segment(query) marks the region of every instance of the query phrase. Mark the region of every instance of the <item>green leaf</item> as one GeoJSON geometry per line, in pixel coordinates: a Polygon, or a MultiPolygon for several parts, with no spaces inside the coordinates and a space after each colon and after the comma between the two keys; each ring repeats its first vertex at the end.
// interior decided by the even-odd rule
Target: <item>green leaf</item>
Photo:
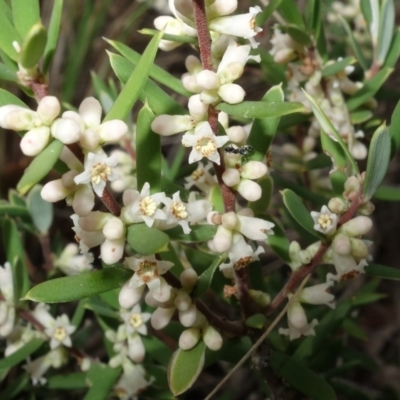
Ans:
{"type": "Polygon", "coordinates": [[[373,17],[372,16],[372,10],[370,2],[370,0],[366,0],[368,1],[361,1],[360,3],[360,7],[363,15],[368,25],[371,23],[373,17]]]}
{"type": "Polygon", "coordinates": [[[133,271],[129,269],[121,267],[112,267],[91,272],[85,272],[78,275],[59,278],[47,281],[35,286],[24,296],[23,300],[30,300],[38,302],[52,303],[67,302],[77,300],[114,289],[119,288],[133,275],[133,271]]]}
{"type": "Polygon", "coordinates": [[[121,368],[113,368],[103,364],[97,363],[92,363],[91,367],[87,375],[87,381],[90,388],[83,400],[103,400],[108,399],[113,387],[121,373],[121,368]]]}
{"type": "Polygon", "coordinates": [[[2,106],[12,104],[27,108],[29,108],[24,102],[17,97],[11,93],[5,90],[0,88],[0,106],[2,106]]]}
{"type": "MultiPolygon", "coordinates": [[[[149,72],[149,76],[154,79],[158,82],[180,94],[187,97],[191,96],[191,92],[187,91],[183,85],[181,80],[175,77],[160,67],[155,64],[151,64],[149,72]]],[[[106,39],[107,42],[117,50],[117,51],[134,65],[137,65],[140,60],[141,55],[121,42],[106,39]]]]}
{"type": "Polygon", "coordinates": [[[357,339],[362,340],[368,340],[368,336],[365,332],[354,320],[350,318],[346,318],[343,322],[342,326],[345,331],[346,332],[350,335],[357,339]]]}
{"type": "Polygon", "coordinates": [[[339,15],[339,19],[341,22],[346,32],[348,39],[349,37],[350,44],[355,54],[355,57],[358,61],[363,70],[367,70],[368,68],[367,63],[363,54],[360,48],[355,39],[352,31],[346,19],[339,15]]]}
{"type": "Polygon", "coordinates": [[[336,74],[342,71],[348,66],[354,64],[357,60],[353,56],[349,56],[341,60],[331,63],[325,64],[323,67],[322,72],[322,76],[325,77],[331,76],[336,74]]]}
{"type": "Polygon", "coordinates": [[[29,166],[25,171],[23,175],[17,185],[17,189],[20,194],[25,194],[37,183],[48,174],[53,167],[62,151],[64,144],[57,140],[53,140],[46,148],[33,159],[29,166]]]}
{"type": "Polygon", "coordinates": [[[36,23],[38,24],[33,25],[27,34],[21,47],[20,58],[20,63],[24,68],[29,69],[35,67],[43,54],[46,46],[47,38],[47,32],[45,28],[41,23],[36,23]]]}
{"type": "Polygon", "coordinates": [[[282,0],[271,0],[266,7],[265,6],[261,13],[257,14],[256,19],[256,25],[258,26],[262,26],[279,6],[281,4],[282,0]]]}
{"type": "Polygon", "coordinates": [[[313,33],[314,37],[318,37],[319,30],[321,29],[321,2],[318,0],[307,0],[307,2],[304,11],[304,16],[306,24],[307,31],[313,33]]]}
{"type": "Polygon", "coordinates": [[[281,192],[283,199],[284,204],[294,219],[306,230],[318,239],[321,239],[322,235],[315,231],[314,226],[314,221],[309,212],[306,208],[301,200],[291,189],[286,189],[281,192]]]}
{"type": "Polygon", "coordinates": [[[7,387],[1,392],[2,400],[7,400],[16,399],[18,394],[19,394],[27,387],[31,384],[31,379],[29,375],[25,372],[26,373],[21,373],[17,378],[13,379],[13,382],[7,385],[7,387]]]}
{"type": "Polygon", "coordinates": [[[194,296],[199,297],[203,295],[209,288],[211,284],[214,274],[217,268],[226,260],[227,256],[224,254],[215,258],[211,265],[200,275],[197,283],[195,287],[193,292],[194,296]]]}
{"type": "Polygon", "coordinates": [[[224,213],[224,203],[222,193],[219,185],[216,185],[212,186],[209,193],[208,194],[208,199],[212,205],[212,209],[220,213],[224,213]]]}
{"type": "Polygon", "coordinates": [[[53,219],[53,204],[42,199],[41,194],[42,186],[35,186],[29,193],[27,199],[27,206],[29,210],[34,224],[37,230],[42,234],[47,233],[52,223],[53,219]]]}
{"type": "Polygon", "coordinates": [[[370,145],[366,173],[364,181],[363,190],[364,196],[367,198],[371,198],[380,185],[386,173],[389,164],[390,158],[391,145],[389,132],[384,122],[375,132],[373,136],[370,145]]]}
{"type": "Polygon", "coordinates": [[[391,117],[391,121],[389,129],[391,140],[391,157],[392,159],[400,145],[400,101],[399,101],[396,106],[391,117]]]}
{"type": "Polygon", "coordinates": [[[391,44],[394,29],[395,21],[395,9],[394,5],[393,0],[382,0],[380,9],[379,28],[378,40],[377,44],[376,55],[376,61],[379,65],[383,65],[384,63],[391,44]]]}
{"type": "MultiPolygon", "coordinates": [[[[20,36],[17,31],[14,27],[9,19],[8,19],[6,14],[0,12],[0,24],[1,28],[0,43],[0,47],[3,52],[14,61],[18,61],[19,56],[13,45],[15,41],[21,44],[21,40],[20,36]]],[[[24,1],[19,0],[24,4],[24,1]]]]}
{"type": "Polygon", "coordinates": [[[373,96],[382,86],[386,81],[389,75],[392,73],[393,69],[389,68],[382,68],[379,72],[375,74],[372,78],[366,81],[361,89],[356,92],[347,102],[347,106],[350,112],[363,104],[373,96]]]}
{"type": "Polygon", "coordinates": [[[264,314],[262,314],[258,313],[258,314],[253,315],[246,320],[246,325],[252,328],[258,329],[262,329],[264,327],[267,320],[264,314]]]}
{"type": "Polygon", "coordinates": [[[103,120],[107,121],[115,119],[125,119],[131,109],[139,97],[141,91],[148,77],[150,68],[153,64],[163,32],[161,31],[151,39],[150,43],[146,48],[136,67],[133,71],[121,92],[114,103],[112,107],[103,120]]]}
{"type": "Polygon", "coordinates": [[[282,15],[283,17],[288,23],[300,26],[300,27],[304,27],[304,22],[302,16],[296,3],[294,0],[284,0],[281,3],[280,7],[279,5],[279,11],[282,15]]]}
{"type": "Polygon", "coordinates": [[[12,21],[12,14],[11,9],[7,1],[5,0],[0,0],[0,13],[5,15],[8,19],[10,21],[12,21]]]}
{"type": "Polygon", "coordinates": [[[249,202],[248,207],[252,209],[255,213],[260,212],[265,212],[268,208],[272,196],[273,190],[273,178],[269,175],[267,175],[257,181],[260,186],[262,190],[261,198],[258,200],[253,202],[249,202]]]}
{"type": "Polygon", "coordinates": [[[6,203],[0,203],[0,216],[2,217],[6,216],[15,217],[19,217],[25,219],[31,219],[31,216],[29,212],[26,207],[26,206],[15,205],[11,205],[6,203]]]}
{"type": "Polygon", "coordinates": [[[308,171],[330,167],[332,166],[332,161],[330,157],[329,157],[325,154],[320,154],[305,163],[305,167],[307,171],[308,171]]]}
{"type": "Polygon", "coordinates": [[[171,240],[174,240],[186,243],[192,243],[209,241],[216,235],[217,226],[204,224],[205,225],[199,225],[191,226],[191,232],[188,234],[183,233],[182,228],[178,226],[174,228],[166,230],[165,232],[171,240]]]}
{"type": "Polygon", "coordinates": [[[296,25],[291,24],[286,26],[286,30],[290,37],[296,42],[301,44],[305,46],[309,46],[312,42],[311,38],[305,30],[296,25]]]}
{"type": "Polygon", "coordinates": [[[16,82],[17,80],[16,70],[13,69],[6,65],[2,63],[0,63],[0,80],[2,80],[16,82]]]}
{"type": "Polygon", "coordinates": [[[43,71],[44,73],[48,72],[50,66],[55,52],[58,40],[60,30],[61,22],[63,7],[63,0],[54,0],[52,10],[48,31],[48,37],[46,45],[44,52],[43,71]]]}
{"type": "Polygon", "coordinates": [[[10,355],[1,359],[0,362],[0,370],[13,367],[23,361],[42,346],[46,340],[37,338],[32,340],[27,343],[22,347],[10,355]]]}
{"type": "Polygon", "coordinates": [[[167,234],[153,227],[148,227],[145,223],[135,224],[128,226],[127,241],[134,251],[142,255],[149,255],[157,253],[168,250],[168,244],[170,239],[167,234]]]}
{"type": "Polygon", "coordinates": [[[194,348],[187,350],[178,349],[173,355],[168,366],[168,380],[169,386],[173,394],[176,396],[185,392],[192,386],[200,374],[204,365],[205,345],[201,339],[194,348]]]}
{"type": "Polygon", "coordinates": [[[273,228],[274,235],[267,235],[267,243],[280,258],[286,263],[290,263],[291,261],[289,254],[289,249],[290,243],[288,239],[285,234],[284,230],[281,228],[280,223],[276,220],[272,218],[266,218],[275,224],[273,228]]]}
{"type": "Polygon", "coordinates": [[[167,366],[172,356],[173,352],[162,342],[154,336],[146,335],[148,336],[142,336],[141,338],[146,350],[146,353],[150,355],[150,357],[158,363],[164,366],[167,366]]]}
{"type": "Polygon", "coordinates": [[[242,102],[243,103],[233,105],[226,103],[219,104],[216,108],[227,113],[232,116],[251,119],[256,118],[274,118],[297,112],[305,112],[306,110],[302,103],[292,102],[270,101],[271,102],[259,101],[258,102],[252,101],[242,102]]]}
{"type": "Polygon", "coordinates": [[[80,389],[87,388],[86,377],[87,374],[83,372],[79,372],[77,373],[72,373],[64,375],[58,375],[50,376],[47,380],[47,387],[50,389],[58,389],[67,390],[80,389]]]}
{"type": "Polygon", "coordinates": [[[391,46],[389,50],[385,61],[383,67],[386,68],[394,68],[400,55],[400,28],[397,28],[394,35],[391,46]]]}
{"type": "MultiPolygon", "coordinates": [[[[162,36],[162,39],[176,42],[181,43],[189,43],[195,45],[199,44],[198,43],[198,39],[196,37],[192,37],[188,35],[176,35],[164,33],[162,36]]],[[[145,28],[138,31],[138,32],[145,35],[154,36],[160,33],[158,30],[148,29],[149,28],[145,28]]]]}
{"type": "Polygon", "coordinates": [[[153,112],[149,107],[147,103],[146,103],[139,112],[137,120],[136,133],[136,157],[137,179],[137,185],[140,190],[147,181],[150,185],[150,189],[151,193],[157,193],[161,191],[161,161],[162,157],[161,150],[161,137],[152,131],[151,124],[155,117],[153,112]]]}
{"type": "Polygon", "coordinates": [[[350,115],[351,123],[354,125],[360,124],[365,122],[369,120],[369,119],[373,117],[373,113],[369,110],[359,110],[352,112],[350,115]]]}
{"type": "MultiPolygon", "coordinates": [[[[187,114],[187,111],[181,106],[156,84],[149,79],[147,79],[140,95],[140,99],[144,103],[146,100],[155,114],[168,114],[172,115],[187,114]]],[[[126,83],[134,68],[133,64],[129,62],[126,58],[110,52],[107,52],[110,58],[110,63],[116,75],[122,83],[126,83]]]]}
{"type": "Polygon", "coordinates": [[[331,160],[331,164],[333,164],[336,170],[345,171],[347,164],[346,155],[341,145],[337,142],[333,140],[321,129],[321,144],[324,152],[331,160]]]}
{"type": "Polygon", "coordinates": [[[2,235],[5,251],[7,258],[11,264],[12,268],[14,288],[14,303],[17,307],[20,297],[26,293],[29,289],[29,279],[23,240],[21,236],[16,223],[9,219],[2,220],[2,235]]]}
{"type": "MultiPolygon", "coordinates": [[[[375,396],[373,397],[367,392],[361,388],[356,386],[354,382],[346,380],[341,377],[340,379],[332,379],[331,384],[337,393],[342,398],[354,400],[375,400],[375,396]]],[[[380,399],[384,399],[381,396],[380,399]]]]}
{"type": "Polygon", "coordinates": [[[365,267],[365,274],[385,279],[396,280],[400,280],[400,269],[376,264],[370,264],[369,266],[365,267]]]}
{"type": "Polygon", "coordinates": [[[342,138],[332,124],[320,107],[315,101],[308,93],[303,90],[303,92],[310,104],[314,114],[318,121],[321,126],[322,130],[330,136],[334,137],[338,143],[339,143],[347,157],[347,161],[351,167],[350,174],[354,175],[359,173],[358,167],[342,138]]]}
{"type": "Polygon", "coordinates": [[[374,199],[386,201],[400,201],[400,189],[398,188],[390,187],[386,187],[380,186],[374,194],[373,197],[374,199]]]}
{"type": "Polygon", "coordinates": [[[33,25],[37,24],[40,20],[40,9],[38,0],[28,0],[30,1],[22,0],[12,0],[12,9],[14,25],[19,34],[23,40],[27,36],[33,25]]]}
{"type": "MultiPolygon", "coordinates": [[[[274,117],[276,118],[254,119],[252,126],[247,142],[250,145],[254,147],[254,153],[252,156],[252,160],[261,161],[264,157],[271,144],[276,133],[276,131],[280,121],[280,117],[274,117]]],[[[284,104],[284,94],[281,85],[276,85],[269,89],[259,104],[264,104],[273,102],[277,104],[284,104]]]]}
{"type": "Polygon", "coordinates": [[[272,368],[293,387],[308,397],[314,400],[336,400],[337,398],[335,393],[331,386],[321,377],[303,364],[293,359],[288,355],[280,352],[276,352],[271,355],[270,361],[272,368]]]}

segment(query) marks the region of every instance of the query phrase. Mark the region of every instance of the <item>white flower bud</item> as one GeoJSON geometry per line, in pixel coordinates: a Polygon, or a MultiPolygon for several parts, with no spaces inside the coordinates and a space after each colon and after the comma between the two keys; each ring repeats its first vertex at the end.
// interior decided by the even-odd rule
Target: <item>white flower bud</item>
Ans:
{"type": "Polygon", "coordinates": [[[72,204],[73,209],[76,214],[81,217],[88,215],[92,210],[94,206],[95,200],[94,192],[89,185],[79,185],[78,189],[75,191],[73,199],[72,204]]]}
{"type": "Polygon", "coordinates": [[[187,131],[191,129],[195,126],[195,122],[190,115],[174,115],[176,116],[162,114],[156,117],[151,125],[151,129],[156,133],[165,136],[169,136],[180,132],[187,131]]]}
{"type": "Polygon", "coordinates": [[[365,259],[369,256],[368,248],[366,244],[363,240],[354,238],[350,238],[351,248],[351,254],[355,257],[359,259],[365,259]]]}
{"type": "Polygon", "coordinates": [[[374,212],[375,208],[375,205],[369,201],[367,203],[362,205],[358,210],[358,212],[362,215],[366,216],[370,215],[374,212]]]}
{"type": "Polygon", "coordinates": [[[11,105],[0,106],[0,126],[5,129],[12,129],[5,125],[5,121],[4,119],[11,111],[20,110],[20,111],[27,110],[27,108],[16,105],[11,104],[11,105]]]}
{"type": "Polygon", "coordinates": [[[70,144],[75,143],[79,140],[80,136],[80,128],[78,124],[74,120],[70,119],[62,119],[58,119],[52,124],[51,129],[51,135],[65,144],[70,144]]]}
{"type": "Polygon", "coordinates": [[[129,287],[129,283],[125,283],[122,288],[119,294],[119,303],[122,308],[129,309],[139,302],[142,296],[144,289],[144,285],[140,287],[136,288],[129,287]]]}
{"type": "Polygon", "coordinates": [[[269,294],[258,290],[251,289],[250,288],[249,293],[254,302],[258,305],[264,308],[268,306],[269,305],[271,301],[271,297],[269,294]]]}
{"type": "Polygon", "coordinates": [[[58,116],[60,114],[61,108],[60,104],[57,98],[53,96],[46,96],[40,100],[37,110],[37,112],[41,120],[44,124],[49,126],[58,116]]]}
{"type": "Polygon", "coordinates": [[[298,260],[302,263],[300,264],[305,265],[309,264],[312,258],[311,254],[306,250],[301,250],[298,254],[298,260]]]}
{"type": "Polygon", "coordinates": [[[151,324],[153,328],[157,330],[161,330],[162,329],[168,325],[175,311],[175,307],[171,308],[158,308],[152,313],[151,318],[151,324]]]}
{"type": "Polygon", "coordinates": [[[237,9],[237,0],[215,0],[208,8],[208,13],[213,15],[214,16],[223,16],[231,14],[237,9]]]}
{"type": "Polygon", "coordinates": [[[195,346],[198,342],[201,336],[200,330],[196,328],[191,328],[184,330],[181,334],[179,338],[179,347],[183,350],[189,350],[195,346]]]}
{"type": "Polygon", "coordinates": [[[342,199],[337,197],[331,198],[328,204],[328,207],[333,213],[338,214],[338,215],[343,213],[347,210],[347,206],[346,202],[342,199]]]}
{"type": "Polygon", "coordinates": [[[187,289],[191,289],[194,287],[198,280],[198,275],[194,269],[192,268],[187,268],[181,273],[180,277],[180,281],[182,285],[183,288],[187,289]]]}
{"type": "Polygon", "coordinates": [[[101,245],[101,257],[105,264],[114,264],[121,260],[123,256],[125,243],[125,237],[116,240],[112,240],[106,239],[101,245]]]}
{"type": "Polygon", "coordinates": [[[192,301],[190,296],[185,291],[181,290],[179,290],[177,295],[175,299],[175,304],[176,308],[180,311],[187,311],[192,305],[192,301]]]}
{"type": "Polygon", "coordinates": [[[93,212],[92,212],[88,215],[84,217],[80,217],[79,220],[79,225],[83,230],[91,232],[92,231],[98,231],[102,230],[105,224],[112,216],[111,214],[105,212],[95,211],[93,212]]]}
{"type": "Polygon", "coordinates": [[[202,67],[201,62],[197,57],[193,55],[189,55],[185,60],[185,66],[187,70],[188,70],[190,74],[196,74],[202,70],[202,67]]]}
{"type": "Polygon", "coordinates": [[[85,122],[82,118],[77,112],[69,110],[70,111],[65,111],[62,115],[62,119],[71,119],[76,122],[79,127],[81,132],[85,131],[87,128],[85,124],[85,122]]]}
{"type": "Polygon", "coordinates": [[[128,336],[128,354],[130,359],[136,363],[141,363],[143,360],[145,356],[145,348],[139,334],[134,334],[136,335],[128,336]]]}
{"type": "Polygon", "coordinates": [[[87,129],[81,133],[80,137],[79,142],[82,148],[89,151],[95,151],[98,147],[100,143],[101,138],[97,132],[91,129],[87,129]]]}
{"type": "Polygon", "coordinates": [[[175,291],[171,291],[170,298],[165,302],[160,302],[154,299],[150,290],[149,292],[147,292],[145,296],[145,300],[146,304],[152,307],[157,308],[171,308],[175,309],[174,300],[175,302],[176,293],[175,291]]]}
{"type": "Polygon", "coordinates": [[[281,148],[283,153],[294,158],[299,158],[303,155],[302,154],[299,148],[296,146],[290,143],[285,143],[281,148]]]}
{"type": "Polygon", "coordinates": [[[50,129],[46,126],[42,126],[29,130],[23,137],[20,143],[21,150],[25,155],[30,156],[35,156],[41,152],[47,145],[49,141],[50,135],[50,129]]]}
{"type": "Polygon", "coordinates": [[[222,215],[222,224],[226,229],[233,230],[235,229],[239,221],[237,216],[235,212],[231,211],[233,212],[229,212],[222,215]]]}
{"type": "Polygon", "coordinates": [[[217,75],[214,71],[208,70],[201,70],[196,76],[196,81],[198,86],[203,90],[214,90],[219,88],[220,84],[219,79],[217,75]]]}
{"type": "Polygon", "coordinates": [[[229,250],[232,244],[232,231],[226,228],[222,225],[218,226],[217,232],[212,241],[215,251],[219,253],[222,253],[229,250]]]}
{"type": "Polygon", "coordinates": [[[334,238],[332,245],[333,251],[341,255],[346,255],[350,254],[351,250],[351,245],[350,240],[347,236],[340,233],[338,233],[334,238]]]}
{"type": "Polygon", "coordinates": [[[355,176],[350,176],[346,181],[344,185],[345,193],[349,193],[354,192],[358,193],[360,188],[360,180],[355,176]]]}
{"type": "Polygon", "coordinates": [[[287,315],[290,322],[295,328],[300,329],[301,329],[308,324],[307,318],[304,309],[298,301],[296,301],[288,308],[287,313],[287,315]]]}
{"type": "Polygon", "coordinates": [[[181,79],[182,83],[186,90],[187,90],[193,93],[199,93],[201,90],[197,84],[197,82],[196,77],[188,73],[186,73],[182,75],[181,79]]]}
{"type": "Polygon", "coordinates": [[[120,120],[111,120],[103,123],[96,129],[97,134],[99,135],[102,143],[114,143],[120,141],[128,132],[128,127],[124,121],[120,120]]]}
{"type": "Polygon", "coordinates": [[[223,85],[228,84],[236,80],[242,76],[244,71],[244,65],[242,62],[238,61],[233,61],[235,62],[231,62],[224,67],[218,74],[220,79],[220,84],[223,85]]]}
{"type": "Polygon", "coordinates": [[[197,308],[193,304],[190,308],[185,311],[179,311],[179,319],[182,325],[186,327],[190,327],[195,323],[197,316],[197,308]]]}
{"type": "Polygon", "coordinates": [[[331,303],[335,297],[329,291],[329,287],[333,286],[333,281],[328,282],[324,283],[305,288],[300,293],[298,299],[301,303],[302,302],[315,305],[319,305],[326,304],[333,308],[333,304],[331,303]]]}
{"type": "Polygon", "coordinates": [[[106,238],[110,240],[114,240],[119,239],[123,237],[125,237],[125,231],[126,231],[124,223],[122,222],[120,218],[116,217],[111,217],[105,224],[103,228],[103,233],[106,238]]]}
{"type": "Polygon", "coordinates": [[[340,231],[347,235],[351,237],[355,237],[364,235],[368,233],[371,229],[373,225],[372,221],[369,217],[365,216],[357,216],[344,224],[341,226],[340,231]]]}
{"type": "Polygon", "coordinates": [[[247,140],[248,135],[245,129],[241,126],[231,126],[230,128],[226,129],[226,133],[228,136],[231,142],[236,143],[243,143],[247,140]]]}
{"type": "Polygon", "coordinates": [[[365,144],[357,140],[354,140],[353,144],[350,150],[351,153],[353,157],[357,160],[362,160],[366,158],[368,153],[368,150],[365,144]]]}
{"type": "Polygon", "coordinates": [[[171,288],[164,278],[162,276],[158,279],[160,279],[160,289],[157,291],[151,290],[151,293],[154,299],[162,303],[166,302],[170,299],[171,295],[171,288]]]}
{"type": "Polygon", "coordinates": [[[275,62],[279,64],[286,64],[293,60],[297,58],[297,54],[296,53],[293,49],[289,48],[285,48],[278,51],[277,52],[273,57],[275,62]]]}
{"type": "Polygon", "coordinates": [[[230,187],[232,187],[236,185],[240,182],[240,174],[238,170],[234,168],[226,168],[222,175],[222,179],[225,184],[230,187]]]}
{"type": "Polygon", "coordinates": [[[88,97],[83,100],[79,107],[79,113],[85,123],[87,128],[95,128],[99,126],[101,121],[101,117],[102,111],[101,105],[99,101],[93,97],[88,97]]]}
{"type": "Polygon", "coordinates": [[[9,106],[4,106],[10,108],[5,110],[10,110],[2,116],[2,122],[1,126],[5,129],[10,129],[16,131],[27,131],[32,129],[39,125],[41,121],[38,119],[37,113],[22,107],[15,108],[18,106],[13,107],[9,106]]]}
{"type": "Polygon", "coordinates": [[[219,102],[220,98],[217,90],[202,90],[200,94],[200,98],[203,103],[208,105],[209,104],[213,104],[217,102],[219,102]]]}
{"type": "Polygon", "coordinates": [[[260,199],[262,194],[262,190],[259,184],[253,181],[245,179],[242,179],[238,185],[237,184],[236,190],[240,193],[242,197],[249,201],[256,201],[260,199]]]}
{"type": "Polygon", "coordinates": [[[45,184],[41,191],[41,195],[42,199],[46,201],[51,203],[59,201],[66,198],[69,194],[69,190],[64,187],[61,178],[57,180],[51,181],[45,184]]]}
{"type": "Polygon", "coordinates": [[[258,161],[249,161],[242,167],[241,176],[242,178],[249,179],[258,179],[262,177],[266,174],[268,170],[267,166],[263,163],[258,161]]]}
{"type": "Polygon", "coordinates": [[[219,332],[215,330],[212,326],[208,325],[203,331],[203,338],[204,342],[209,349],[214,351],[218,351],[222,346],[223,342],[222,338],[219,332]]]}
{"type": "Polygon", "coordinates": [[[220,87],[218,91],[218,94],[226,103],[231,104],[237,104],[243,101],[243,100],[245,96],[245,92],[243,88],[239,85],[231,83],[227,84],[225,84],[220,87]]]}
{"type": "Polygon", "coordinates": [[[200,98],[199,94],[195,95],[194,95],[189,98],[188,107],[191,116],[197,121],[203,121],[207,119],[208,111],[208,106],[203,103],[200,98]]]}
{"type": "Polygon", "coordinates": [[[218,122],[223,126],[225,130],[228,129],[229,123],[229,117],[227,113],[221,111],[221,112],[218,113],[218,122]]]}

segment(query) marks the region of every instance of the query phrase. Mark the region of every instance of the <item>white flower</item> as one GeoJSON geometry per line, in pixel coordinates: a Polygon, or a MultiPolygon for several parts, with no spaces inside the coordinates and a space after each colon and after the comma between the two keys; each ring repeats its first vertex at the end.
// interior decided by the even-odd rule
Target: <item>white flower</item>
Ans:
{"type": "Polygon", "coordinates": [[[137,399],[136,395],[137,395],[152,383],[152,378],[148,382],[145,377],[145,371],[141,365],[135,365],[131,363],[125,363],[124,366],[123,373],[116,384],[114,390],[119,399],[124,400],[133,399],[137,399]]]}
{"type": "Polygon", "coordinates": [[[54,266],[60,270],[67,275],[76,275],[82,272],[91,270],[94,267],[90,264],[93,262],[93,257],[91,253],[87,253],[87,255],[79,255],[79,246],[74,243],[69,243],[64,249],[58,258],[54,262],[54,266]]]}
{"type": "Polygon", "coordinates": [[[131,334],[136,332],[142,335],[147,335],[147,327],[145,323],[151,318],[151,314],[146,312],[142,313],[141,310],[140,305],[136,304],[130,311],[124,309],[120,311],[121,316],[124,320],[127,333],[131,334]]]}
{"type": "Polygon", "coordinates": [[[165,206],[164,211],[167,216],[167,220],[160,220],[156,227],[162,230],[164,230],[175,227],[176,225],[180,225],[182,228],[184,233],[186,234],[190,233],[191,229],[189,226],[190,216],[186,204],[181,201],[179,191],[174,194],[172,198],[165,197],[164,202],[165,206]]]}
{"type": "Polygon", "coordinates": [[[70,336],[76,329],[76,327],[70,324],[69,317],[65,314],[64,314],[56,318],[52,324],[46,328],[44,332],[51,338],[50,344],[50,348],[53,350],[57,348],[62,345],[68,347],[72,347],[72,342],[70,336]]]}
{"type": "Polygon", "coordinates": [[[140,194],[137,190],[129,189],[125,191],[123,197],[124,207],[121,213],[121,217],[124,222],[128,224],[143,222],[149,227],[153,226],[155,220],[166,220],[167,218],[165,212],[158,208],[161,203],[165,203],[166,196],[163,192],[150,195],[150,185],[146,182],[143,186],[140,194]]]}
{"type": "MultiPolygon", "coordinates": [[[[125,260],[125,264],[131,269],[135,271],[135,273],[132,277],[129,282],[124,285],[128,290],[140,291],[142,294],[146,284],[149,289],[154,299],[161,302],[167,301],[171,295],[171,288],[161,275],[168,271],[173,265],[173,263],[166,261],[162,261],[156,260],[155,256],[147,256],[142,258],[128,257],[125,260]]],[[[140,297],[136,302],[137,303],[139,301],[140,297]]]]}
{"type": "Polygon", "coordinates": [[[330,211],[328,207],[323,205],[320,212],[311,211],[311,215],[315,223],[314,226],[315,230],[327,235],[331,234],[335,232],[338,220],[338,216],[330,211]]]}
{"type": "Polygon", "coordinates": [[[287,310],[288,329],[280,328],[279,333],[284,335],[288,335],[291,340],[297,339],[302,335],[306,336],[311,335],[315,336],[314,328],[319,322],[315,319],[310,323],[308,323],[307,317],[303,308],[298,300],[295,300],[287,310]]]}
{"type": "Polygon", "coordinates": [[[184,186],[186,189],[190,189],[192,186],[196,186],[202,191],[206,193],[214,186],[217,184],[215,178],[208,172],[212,166],[212,164],[208,162],[204,167],[203,163],[199,162],[196,170],[192,172],[192,173],[189,177],[185,177],[186,182],[184,186]]]}
{"type": "Polygon", "coordinates": [[[300,302],[317,305],[325,304],[332,308],[335,307],[333,302],[335,296],[329,293],[329,288],[334,285],[332,281],[328,281],[325,283],[319,284],[305,288],[300,292],[298,299],[300,302]]]}
{"type": "Polygon", "coordinates": [[[357,263],[353,256],[349,254],[347,255],[341,255],[333,251],[332,254],[333,263],[336,270],[336,275],[330,274],[332,273],[327,274],[327,281],[334,280],[340,282],[346,280],[351,280],[357,277],[360,273],[364,273],[364,268],[369,264],[364,258],[357,263]]]}
{"type": "Polygon", "coordinates": [[[75,184],[85,184],[92,183],[93,189],[98,196],[102,197],[106,184],[106,180],[113,181],[119,179],[119,176],[112,168],[116,166],[118,161],[117,161],[116,157],[108,157],[103,151],[98,153],[88,153],[85,160],[85,170],[74,178],[75,184]]]}
{"type": "Polygon", "coordinates": [[[204,157],[206,157],[211,161],[220,164],[220,156],[217,149],[229,141],[229,136],[216,136],[213,132],[209,123],[207,122],[202,122],[196,125],[194,134],[190,134],[186,133],[182,138],[182,144],[186,147],[193,147],[193,148],[189,156],[189,164],[200,160],[204,157]]]}

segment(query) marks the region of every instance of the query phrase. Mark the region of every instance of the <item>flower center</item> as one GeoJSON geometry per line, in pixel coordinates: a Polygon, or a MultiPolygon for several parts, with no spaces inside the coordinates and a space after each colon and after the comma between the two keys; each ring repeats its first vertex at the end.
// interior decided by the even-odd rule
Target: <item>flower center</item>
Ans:
{"type": "Polygon", "coordinates": [[[202,137],[202,138],[198,140],[195,146],[195,150],[199,153],[204,157],[208,157],[214,153],[217,149],[216,143],[215,142],[212,138],[206,137],[202,137]]]}
{"type": "Polygon", "coordinates": [[[138,267],[136,272],[140,278],[141,278],[144,283],[147,283],[158,277],[158,271],[156,262],[153,262],[149,260],[144,260],[146,261],[141,262],[138,267]]]}
{"type": "Polygon", "coordinates": [[[92,167],[91,176],[92,182],[95,184],[99,184],[101,180],[106,181],[107,181],[108,177],[111,173],[111,168],[105,164],[101,163],[99,163],[92,167]]]}
{"type": "Polygon", "coordinates": [[[189,216],[188,215],[186,208],[184,204],[180,202],[174,202],[171,207],[171,213],[178,219],[185,219],[189,216]]]}
{"type": "Polygon", "coordinates": [[[141,314],[132,314],[129,319],[129,321],[132,327],[136,328],[140,327],[143,323],[142,317],[141,314]]]}
{"type": "Polygon", "coordinates": [[[240,258],[236,263],[235,262],[233,268],[236,270],[238,270],[242,268],[247,267],[253,260],[251,256],[246,257],[240,258]]]}
{"type": "Polygon", "coordinates": [[[332,225],[332,221],[331,217],[327,214],[321,214],[318,218],[318,224],[324,229],[326,229],[332,225]]]}
{"type": "Polygon", "coordinates": [[[142,215],[151,216],[156,212],[157,206],[157,205],[153,198],[149,196],[147,196],[140,201],[140,212],[142,215]]]}
{"type": "Polygon", "coordinates": [[[53,335],[54,338],[61,342],[66,338],[67,334],[64,328],[62,327],[57,327],[54,332],[53,335]]]}

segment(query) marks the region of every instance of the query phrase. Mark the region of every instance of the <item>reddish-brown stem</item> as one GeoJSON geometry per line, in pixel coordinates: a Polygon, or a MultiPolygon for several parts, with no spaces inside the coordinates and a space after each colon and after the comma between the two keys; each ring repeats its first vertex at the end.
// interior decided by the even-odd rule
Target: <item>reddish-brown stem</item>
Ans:
{"type": "Polygon", "coordinates": [[[121,208],[120,206],[111,193],[107,188],[105,188],[101,197],[100,198],[103,203],[111,213],[115,216],[120,216],[121,212],[121,208]]]}
{"type": "Polygon", "coordinates": [[[38,101],[40,101],[43,97],[48,96],[48,85],[44,83],[42,83],[38,81],[31,80],[30,82],[30,86],[34,93],[38,101]]]}
{"type": "MultiPolygon", "coordinates": [[[[323,257],[330,246],[331,242],[322,242],[317,252],[309,264],[305,265],[299,270],[293,273],[283,288],[276,296],[270,305],[267,310],[267,315],[271,315],[281,304],[286,299],[288,294],[294,291],[298,285],[307,275],[311,273],[322,263],[323,257]]],[[[362,202],[362,195],[360,192],[352,202],[348,210],[343,214],[338,223],[338,228],[352,218],[355,214],[362,202]]]]}
{"type": "Polygon", "coordinates": [[[243,314],[244,318],[246,319],[257,312],[257,308],[249,293],[249,283],[247,266],[238,269],[234,269],[234,273],[237,291],[237,293],[243,314]]]}
{"type": "Polygon", "coordinates": [[[177,348],[177,344],[175,340],[162,331],[160,330],[156,330],[151,327],[150,326],[150,331],[151,335],[157,338],[173,351],[175,351],[177,348]]]}
{"type": "Polygon", "coordinates": [[[45,271],[49,272],[53,270],[53,261],[51,257],[51,250],[49,238],[48,234],[44,235],[39,235],[39,239],[41,246],[44,259],[44,262],[43,267],[45,271]]]}
{"type": "Polygon", "coordinates": [[[212,70],[212,61],[211,44],[211,40],[207,24],[207,20],[204,0],[193,0],[193,8],[196,26],[198,34],[198,38],[200,54],[203,69],[208,70],[212,70]]]}

